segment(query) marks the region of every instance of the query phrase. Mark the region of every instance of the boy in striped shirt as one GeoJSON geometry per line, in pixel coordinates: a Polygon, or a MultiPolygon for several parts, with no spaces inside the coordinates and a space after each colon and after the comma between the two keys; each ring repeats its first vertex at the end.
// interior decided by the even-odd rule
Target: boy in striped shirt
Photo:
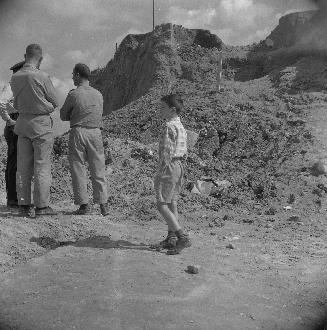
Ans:
{"type": "Polygon", "coordinates": [[[166,121],[159,139],[159,158],[158,167],[154,182],[158,210],[165,220],[168,226],[168,234],[165,239],[153,247],[168,249],[167,254],[171,255],[178,254],[185,248],[191,246],[191,242],[188,236],[183,230],[178,220],[177,201],[182,187],[184,171],[182,161],[187,152],[187,135],[178,115],[184,110],[182,98],[175,94],[171,94],[162,97],[161,102],[160,117],[166,121]]]}

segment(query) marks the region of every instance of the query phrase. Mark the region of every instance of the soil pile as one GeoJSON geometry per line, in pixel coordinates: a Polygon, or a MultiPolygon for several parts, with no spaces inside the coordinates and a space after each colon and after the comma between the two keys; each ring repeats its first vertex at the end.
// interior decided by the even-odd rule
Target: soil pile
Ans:
{"type": "Polygon", "coordinates": [[[317,14],[316,10],[311,11],[291,13],[280,18],[279,24],[271,33],[267,38],[266,41],[267,46],[275,48],[288,47],[292,46],[301,41],[304,37],[310,31],[311,19],[317,14]]]}
{"type": "Polygon", "coordinates": [[[221,40],[216,36],[207,31],[194,29],[194,30],[185,29],[180,26],[174,26],[171,24],[165,24],[157,27],[154,31],[146,34],[136,35],[128,35],[121,43],[113,59],[108,63],[106,67],[97,71],[93,72],[93,86],[100,90],[104,97],[104,112],[109,113],[127,104],[143,95],[151,88],[176,82],[177,77],[181,75],[183,70],[177,50],[179,44],[191,46],[190,45],[194,44],[209,48],[217,47],[221,48],[222,44],[221,40]]]}
{"type": "MultiPolygon", "coordinates": [[[[194,41],[200,32],[166,24],[159,27],[152,33],[140,36],[128,36],[122,43],[115,57],[102,72],[95,76],[95,85],[108,90],[102,92],[116,104],[111,110],[143,93],[144,94],[119,110],[112,112],[106,117],[103,134],[107,153],[109,188],[114,204],[135,213],[135,219],[140,215],[136,209],[150,217],[155,217],[152,181],[157,157],[155,142],[162,123],[157,116],[160,96],[174,91],[184,96],[186,111],[182,118],[186,128],[199,133],[198,143],[188,152],[186,181],[181,206],[185,211],[193,208],[206,209],[215,212],[224,206],[236,210],[240,207],[252,209],[261,204],[259,213],[268,212],[272,207],[281,210],[289,204],[299,212],[315,212],[322,207],[326,189],[325,176],[311,170],[314,163],[325,157],[325,152],[318,148],[319,139],[312,130],[311,115],[326,105],[327,60],[318,54],[295,53],[292,49],[274,50],[261,49],[259,45],[240,47],[223,46],[224,61],[223,65],[224,91],[218,94],[216,86],[218,71],[218,56],[216,47],[203,47],[194,41]],[[117,88],[111,87],[119,81],[114,73],[112,80],[97,85],[114,64],[126,58],[139,58],[141,39],[154,47],[145,54],[152,54],[156,59],[150,85],[142,90],[127,84],[134,94],[127,93],[128,97],[114,96],[114,90],[123,92],[122,86],[138,64],[127,66],[125,76],[117,88]],[[222,189],[216,187],[209,194],[197,195],[191,192],[194,183],[200,178],[228,181],[232,186],[222,189]]],[[[55,166],[53,196],[58,199],[71,195],[67,160],[60,156],[66,152],[66,137],[61,137],[55,143],[55,166]]],[[[141,81],[145,77],[144,72],[140,76],[141,81]]]]}

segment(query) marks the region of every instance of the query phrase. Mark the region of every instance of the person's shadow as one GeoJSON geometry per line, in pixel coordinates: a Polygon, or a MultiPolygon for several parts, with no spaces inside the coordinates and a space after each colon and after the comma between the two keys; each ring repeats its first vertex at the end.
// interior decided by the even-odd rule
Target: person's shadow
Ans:
{"type": "Polygon", "coordinates": [[[29,242],[36,242],[40,246],[49,250],[53,250],[64,246],[87,247],[103,249],[122,249],[143,250],[155,252],[162,252],[149,247],[151,246],[142,243],[138,244],[134,243],[124,240],[113,240],[109,237],[105,236],[92,236],[85,239],[74,241],[58,241],[50,237],[45,236],[41,237],[32,237],[29,242]]]}

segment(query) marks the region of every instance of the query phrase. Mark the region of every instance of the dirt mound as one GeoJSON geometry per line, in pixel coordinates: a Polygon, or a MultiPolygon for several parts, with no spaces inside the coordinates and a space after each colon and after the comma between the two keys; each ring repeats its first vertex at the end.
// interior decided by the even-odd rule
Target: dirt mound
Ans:
{"type": "Polygon", "coordinates": [[[268,47],[276,48],[287,47],[292,46],[301,41],[304,37],[308,33],[311,20],[318,12],[314,10],[311,11],[291,13],[280,18],[278,26],[275,28],[267,38],[265,42],[268,47]]]}
{"type": "Polygon", "coordinates": [[[177,53],[178,47],[183,46],[198,45],[208,48],[222,48],[222,41],[215,35],[206,30],[192,30],[170,24],[164,24],[159,26],[152,32],[146,34],[126,36],[120,45],[113,59],[103,69],[93,72],[92,84],[101,91],[104,97],[104,112],[109,113],[127,104],[143,95],[152,88],[164,85],[168,85],[175,81],[183,72],[183,68],[177,53]]]}

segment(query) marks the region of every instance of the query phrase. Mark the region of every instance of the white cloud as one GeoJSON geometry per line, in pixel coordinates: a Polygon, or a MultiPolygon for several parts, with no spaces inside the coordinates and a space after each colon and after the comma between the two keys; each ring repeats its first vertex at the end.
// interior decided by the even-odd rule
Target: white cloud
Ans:
{"type": "Polygon", "coordinates": [[[90,52],[88,51],[84,52],[80,50],[69,50],[63,55],[66,57],[76,62],[80,62],[85,61],[90,57],[90,52]]]}
{"type": "Polygon", "coordinates": [[[89,66],[91,70],[95,69],[99,66],[98,61],[98,56],[97,51],[92,52],[88,50],[89,51],[75,50],[68,50],[64,55],[64,57],[68,59],[75,64],[79,62],[80,62],[84,63],[89,66]]]}
{"type": "Polygon", "coordinates": [[[91,15],[96,14],[104,11],[98,6],[99,2],[98,0],[54,0],[45,2],[44,0],[39,0],[39,4],[44,4],[52,14],[68,17],[75,17],[84,16],[88,15],[91,20],[91,15]]]}
{"type": "Polygon", "coordinates": [[[57,16],[72,19],[78,19],[80,29],[86,31],[102,30],[107,26],[108,18],[110,15],[109,6],[102,6],[106,1],[98,0],[51,0],[53,1],[36,0],[39,4],[44,6],[53,16],[57,16]]]}
{"type": "Polygon", "coordinates": [[[72,79],[64,79],[64,80],[56,78],[57,77],[51,77],[52,82],[54,86],[58,93],[60,103],[63,104],[64,101],[69,91],[70,90],[74,88],[74,87],[72,79]]]}
{"type": "Polygon", "coordinates": [[[51,54],[45,53],[43,57],[43,60],[42,60],[40,68],[43,70],[49,70],[53,68],[54,66],[55,62],[54,58],[50,55],[51,54]]]}
{"type": "Polygon", "coordinates": [[[270,18],[273,11],[273,8],[269,6],[262,3],[256,3],[252,0],[222,0],[219,6],[218,12],[220,13],[219,18],[223,22],[230,25],[235,31],[240,29],[240,25],[243,28],[247,28],[255,25],[258,18],[262,19],[265,17],[270,18]]]}
{"type": "Polygon", "coordinates": [[[169,8],[166,18],[166,21],[172,23],[176,24],[181,25],[188,28],[202,28],[208,26],[213,20],[217,15],[216,9],[214,8],[197,9],[189,10],[177,6],[173,6],[169,8]]]}
{"type": "Polygon", "coordinates": [[[245,10],[253,6],[253,1],[251,0],[222,0],[220,5],[223,9],[228,15],[232,15],[236,12],[241,10],[245,10]]]}

